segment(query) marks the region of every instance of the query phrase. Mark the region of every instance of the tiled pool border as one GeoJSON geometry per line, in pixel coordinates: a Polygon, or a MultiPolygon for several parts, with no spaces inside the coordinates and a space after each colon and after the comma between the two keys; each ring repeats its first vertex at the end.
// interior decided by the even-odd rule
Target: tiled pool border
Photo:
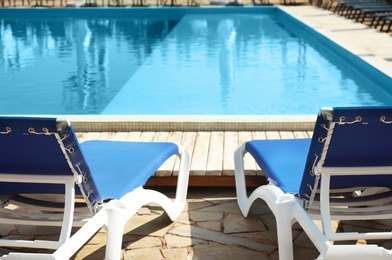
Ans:
{"type": "Polygon", "coordinates": [[[85,132],[89,131],[94,132],[129,131],[309,131],[313,129],[316,116],[280,116],[282,115],[270,116],[207,116],[203,115],[199,116],[190,116],[186,115],[172,116],[160,116],[140,115],[120,116],[115,115],[111,116],[67,116],[76,131],[85,132]]]}

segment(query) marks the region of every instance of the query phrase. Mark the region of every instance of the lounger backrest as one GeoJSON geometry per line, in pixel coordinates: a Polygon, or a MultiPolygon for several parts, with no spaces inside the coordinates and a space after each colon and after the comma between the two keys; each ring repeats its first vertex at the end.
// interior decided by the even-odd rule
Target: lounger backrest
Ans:
{"type": "MultiPolygon", "coordinates": [[[[314,188],[315,179],[314,172],[314,166],[319,163],[324,167],[365,167],[392,166],[392,107],[362,107],[358,108],[334,108],[330,110],[321,110],[318,116],[305,168],[299,196],[306,198],[311,194],[311,188],[314,188]]],[[[391,169],[391,175],[373,175],[333,177],[331,181],[331,188],[364,187],[374,186],[379,187],[392,187],[392,167],[391,169]]]]}
{"type": "MultiPolygon", "coordinates": [[[[95,187],[93,180],[87,178],[90,175],[88,167],[80,150],[78,142],[72,128],[66,120],[61,121],[54,118],[14,117],[0,117],[0,173],[5,174],[22,174],[31,175],[31,179],[36,175],[79,176],[84,181],[77,190],[88,198],[90,202],[96,200],[95,187]]],[[[48,184],[14,183],[0,182],[0,195],[9,195],[21,193],[64,193],[64,185],[48,184]]]]}

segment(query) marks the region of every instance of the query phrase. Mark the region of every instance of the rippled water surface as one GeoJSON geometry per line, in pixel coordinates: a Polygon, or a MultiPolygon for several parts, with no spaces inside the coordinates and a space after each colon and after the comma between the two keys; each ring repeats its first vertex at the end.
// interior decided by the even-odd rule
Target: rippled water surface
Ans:
{"type": "Polygon", "coordinates": [[[219,115],[242,114],[315,114],[321,106],[369,105],[391,104],[390,93],[353,69],[344,62],[323,52],[316,44],[298,36],[295,31],[290,29],[290,25],[270,14],[222,14],[208,15],[192,14],[178,18],[133,18],[127,17],[109,18],[87,17],[47,18],[43,17],[23,19],[0,18],[0,114],[210,114],[219,115]]]}

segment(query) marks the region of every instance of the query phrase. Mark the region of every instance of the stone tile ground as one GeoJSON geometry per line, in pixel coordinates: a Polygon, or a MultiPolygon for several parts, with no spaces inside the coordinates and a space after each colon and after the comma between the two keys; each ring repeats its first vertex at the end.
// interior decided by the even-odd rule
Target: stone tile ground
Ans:
{"type": "MultiPolygon", "coordinates": [[[[187,205],[177,221],[172,222],[159,206],[152,204],[142,208],[127,224],[124,231],[122,259],[140,259],[159,260],[166,259],[181,260],[200,259],[205,260],[214,259],[265,259],[278,260],[278,252],[275,219],[268,207],[262,200],[256,201],[247,218],[243,217],[237,205],[235,188],[201,188],[191,187],[188,193],[187,205]]],[[[6,225],[0,225],[0,236],[19,238],[17,237],[40,239],[56,236],[59,232],[59,228],[49,228],[6,225]]],[[[319,254],[299,225],[294,224],[293,231],[295,259],[307,260],[316,258],[319,254]]],[[[102,228],[72,259],[85,259],[89,260],[104,259],[106,234],[102,228]]],[[[385,230],[391,230],[392,220],[387,221],[367,222],[352,222],[336,223],[336,229],[341,230],[358,230],[366,228],[385,230]]],[[[165,194],[174,197],[174,188],[160,188],[165,194]]],[[[392,242],[371,241],[388,248],[392,248],[392,242]]],[[[5,248],[0,248],[0,256],[12,250],[5,248]]],[[[366,241],[358,241],[357,243],[366,243],[366,241]]]]}

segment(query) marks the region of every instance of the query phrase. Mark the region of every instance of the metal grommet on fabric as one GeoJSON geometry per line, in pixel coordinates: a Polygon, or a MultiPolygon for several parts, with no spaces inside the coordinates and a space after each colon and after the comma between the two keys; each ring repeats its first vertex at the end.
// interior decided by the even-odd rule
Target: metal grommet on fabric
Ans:
{"type": "Polygon", "coordinates": [[[342,124],[352,124],[360,122],[362,122],[362,117],[360,116],[356,116],[354,121],[348,122],[343,122],[346,118],[344,116],[340,116],[339,118],[339,122],[337,123],[342,124]]]}
{"type": "Polygon", "coordinates": [[[69,137],[69,135],[68,134],[64,134],[61,138],[60,140],[62,141],[69,137]]]}
{"type": "Polygon", "coordinates": [[[329,131],[329,128],[326,128],[328,127],[324,124],[319,125],[324,129],[328,131],[329,131]]]}
{"type": "Polygon", "coordinates": [[[325,138],[319,137],[318,140],[321,144],[322,143],[327,139],[325,138]]]}
{"type": "Polygon", "coordinates": [[[386,121],[386,116],[381,116],[380,119],[380,121],[386,124],[391,124],[392,122],[392,121],[386,121]]]}
{"type": "Polygon", "coordinates": [[[7,134],[11,132],[13,130],[9,127],[6,127],[6,131],[4,132],[0,132],[0,134],[7,134]]]}
{"type": "Polygon", "coordinates": [[[72,147],[70,148],[64,148],[68,153],[72,153],[76,150],[72,147]]]}
{"type": "Polygon", "coordinates": [[[31,128],[28,128],[28,132],[31,133],[35,133],[35,129],[33,127],[29,127],[31,128]]]}

